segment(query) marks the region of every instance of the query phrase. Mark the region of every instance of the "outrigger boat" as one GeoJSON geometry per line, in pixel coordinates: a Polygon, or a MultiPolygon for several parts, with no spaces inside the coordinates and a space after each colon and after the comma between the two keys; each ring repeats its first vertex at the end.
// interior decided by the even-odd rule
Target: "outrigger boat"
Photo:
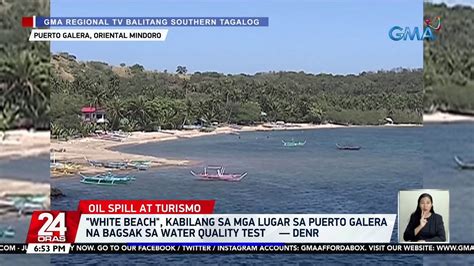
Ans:
{"type": "Polygon", "coordinates": [[[69,163],[60,163],[54,162],[56,163],[51,162],[53,163],[50,163],[50,170],[55,173],[64,174],[71,174],[76,172],[80,167],[76,165],[69,163]]]}
{"type": "Polygon", "coordinates": [[[287,147],[291,147],[304,146],[306,144],[306,140],[302,141],[296,141],[292,139],[293,140],[289,141],[282,140],[283,146],[287,147]]]}
{"type": "Polygon", "coordinates": [[[108,185],[125,184],[136,179],[134,176],[124,175],[116,175],[110,172],[106,172],[108,173],[92,176],[88,176],[81,174],[80,175],[82,178],[81,183],[88,184],[108,185]]]}
{"type": "Polygon", "coordinates": [[[104,163],[99,161],[91,160],[89,161],[88,161],[91,166],[98,167],[103,167],[104,165],[104,163]]]}
{"type": "Polygon", "coordinates": [[[10,212],[18,212],[19,215],[24,215],[31,214],[34,212],[33,211],[46,209],[46,205],[43,203],[30,202],[24,201],[2,200],[0,200],[0,207],[1,213],[10,212]]]}
{"type": "Polygon", "coordinates": [[[5,197],[8,200],[10,200],[14,202],[22,202],[39,203],[41,204],[47,201],[49,197],[49,196],[42,194],[18,194],[14,193],[16,194],[6,194],[5,197]]]}
{"type": "Polygon", "coordinates": [[[342,150],[352,150],[350,151],[360,150],[361,148],[361,146],[342,146],[338,144],[336,144],[337,149],[342,150]]]}
{"type": "Polygon", "coordinates": [[[105,168],[120,169],[126,169],[128,165],[126,164],[128,163],[122,162],[105,162],[107,163],[103,163],[103,165],[105,168]]]}
{"type": "Polygon", "coordinates": [[[16,212],[17,210],[17,209],[14,202],[10,200],[8,200],[0,199],[0,214],[1,214],[9,212],[16,212]]]}
{"type": "Polygon", "coordinates": [[[53,157],[50,161],[50,170],[53,172],[58,172],[63,174],[67,174],[72,173],[76,171],[80,168],[79,166],[73,163],[67,162],[57,162],[55,158],[55,153],[53,153],[53,157]]]}
{"type": "Polygon", "coordinates": [[[113,136],[111,137],[120,138],[129,138],[127,137],[131,136],[131,134],[126,132],[120,131],[114,131],[111,135],[113,136]]]}
{"type": "Polygon", "coordinates": [[[222,166],[208,166],[204,168],[203,172],[199,173],[192,171],[191,172],[192,175],[199,178],[199,180],[206,181],[221,181],[238,182],[242,180],[246,175],[247,177],[247,172],[243,173],[225,173],[225,168],[222,166]]]}
{"type": "Polygon", "coordinates": [[[127,181],[120,181],[112,179],[94,178],[83,178],[80,182],[84,184],[88,184],[107,185],[113,185],[122,184],[126,184],[129,182],[127,181]]]}
{"type": "Polygon", "coordinates": [[[0,201],[0,209],[3,209],[7,211],[16,211],[20,215],[31,214],[33,211],[38,210],[47,209],[47,204],[48,196],[39,194],[38,195],[34,194],[28,195],[30,194],[6,194],[0,201]]]}
{"type": "Polygon", "coordinates": [[[133,168],[134,168],[140,171],[144,171],[148,169],[151,166],[147,164],[129,163],[128,162],[127,166],[133,168]]]}
{"type": "Polygon", "coordinates": [[[87,157],[84,157],[84,158],[91,166],[98,167],[102,167],[104,166],[104,162],[93,160],[88,160],[87,157]]]}
{"type": "Polygon", "coordinates": [[[144,171],[151,167],[151,161],[147,161],[135,160],[136,161],[132,161],[128,162],[127,166],[130,167],[137,169],[141,171],[144,171]]]}
{"type": "Polygon", "coordinates": [[[455,156],[454,159],[458,166],[462,169],[474,169],[474,161],[468,162],[463,161],[459,156],[455,156]]]}
{"type": "Polygon", "coordinates": [[[8,228],[4,229],[0,229],[0,238],[13,238],[15,235],[15,231],[10,225],[8,228]]]}
{"type": "Polygon", "coordinates": [[[15,204],[16,209],[17,208],[19,216],[20,215],[27,215],[31,214],[35,211],[39,210],[43,210],[47,208],[46,207],[45,204],[41,203],[27,202],[22,202],[15,204]]]}
{"type": "Polygon", "coordinates": [[[127,167],[127,163],[125,162],[107,162],[92,160],[88,160],[87,157],[84,157],[84,158],[91,166],[98,167],[102,167],[116,169],[126,169],[127,167]]]}
{"type": "Polygon", "coordinates": [[[151,165],[151,161],[147,160],[133,160],[128,163],[135,164],[140,164],[147,165],[151,165]]]}
{"type": "Polygon", "coordinates": [[[63,168],[64,166],[64,164],[62,163],[54,162],[50,162],[50,169],[53,170],[59,168],[63,168]]]}

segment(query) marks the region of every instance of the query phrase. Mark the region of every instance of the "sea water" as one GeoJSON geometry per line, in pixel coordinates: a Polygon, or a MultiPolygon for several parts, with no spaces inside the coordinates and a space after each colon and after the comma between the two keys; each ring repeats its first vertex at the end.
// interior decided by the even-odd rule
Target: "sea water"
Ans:
{"type": "MultiPolygon", "coordinates": [[[[423,184],[424,188],[445,189],[449,190],[450,200],[450,243],[474,243],[474,170],[460,170],[456,165],[453,158],[455,156],[459,156],[465,160],[474,161],[474,123],[457,123],[453,124],[426,124],[423,129],[424,169],[424,173],[423,184]]],[[[431,264],[455,264],[470,265],[474,264],[474,255],[444,255],[430,255],[424,257],[424,262],[431,264]]]]}
{"type": "Polygon", "coordinates": [[[29,157],[11,160],[7,159],[0,159],[0,178],[6,178],[16,180],[29,181],[45,183],[49,183],[49,161],[50,159],[49,154],[39,156],[29,157]]]}
{"type": "MultiPolygon", "coordinates": [[[[328,129],[316,130],[242,133],[238,135],[221,135],[133,146],[121,147],[120,151],[161,157],[192,160],[195,164],[185,167],[170,167],[140,172],[136,172],[137,180],[127,185],[105,187],[79,184],[79,178],[54,179],[53,184],[61,189],[67,196],[53,200],[53,209],[76,209],[80,199],[216,199],[215,212],[233,214],[257,213],[267,214],[290,213],[301,214],[397,213],[397,198],[399,190],[421,188],[423,184],[423,155],[422,128],[394,128],[369,127],[363,128],[328,129]],[[193,170],[197,171],[207,164],[223,164],[228,172],[249,172],[241,182],[198,182],[189,172],[193,170]],[[304,147],[283,147],[282,140],[292,139],[297,140],[307,140],[304,147]],[[339,151],[335,143],[362,146],[361,151],[339,151]]],[[[420,264],[423,260],[421,255],[329,255],[293,254],[209,255],[136,254],[132,255],[82,255],[53,256],[52,261],[56,264],[85,263],[128,264],[151,263],[160,264],[179,263],[183,264],[198,263],[279,263],[283,264],[300,263],[401,263],[420,264]]],[[[397,241],[397,225],[395,225],[391,241],[397,241]]]]}

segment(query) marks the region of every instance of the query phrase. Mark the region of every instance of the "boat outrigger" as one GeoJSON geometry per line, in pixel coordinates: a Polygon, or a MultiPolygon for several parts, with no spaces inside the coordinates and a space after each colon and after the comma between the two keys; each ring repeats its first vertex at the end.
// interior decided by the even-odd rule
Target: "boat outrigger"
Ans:
{"type": "Polygon", "coordinates": [[[91,165],[89,166],[98,167],[102,167],[104,166],[104,162],[99,161],[95,160],[91,160],[87,159],[88,158],[84,156],[84,159],[91,165]]]}
{"type": "Polygon", "coordinates": [[[467,162],[462,160],[463,159],[458,156],[455,156],[454,159],[458,166],[462,169],[474,169],[474,161],[467,162]]]}
{"type": "Polygon", "coordinates": [[[145,160],[123,161],[115,161],[109,162],[103,161],[89,160],[85,157],[84,157],[87,162],[92,166],[97,167],[101,167],[115,169],[121,169],[121,170],[130,168],[134,168],[140,170],[147,170],[151,165],[151,161],[145,160]]]}
{"type": "Polygon", "coordinates": [[[116,161],[115,163],[114,161],[110,162],[104,161],[90,160],[85,157],[83,158],[92,166],[97,167],[101,167],[117,169],[126,169],[127,167],[127,163],[125,162],[116,161]]]}
{"type": "Polygon", "coordinates": [[[106,162],[105,164],[104,162],[104,166],[105,168],[120,169],[126,169],[127,167],[127,163],[123,162],[106,162]]]}
{"type": "Polygon", "coordinates": [[[53,158],[50,161],[50,168],[51,172],[65,175],[73,173],[77,171],[80,167],[80,166],[70,162],[60,162],[56,161],[55,154],[54,152],[52,155],[53,158]]]}
{"type": "Polygon", "coordinates": [[[109,185],[126,184],[136,179],[134,176],[126,175],[116,175],[110,172],[93,176],[88,176],[81,174],[80,175],[82,178],[81,183],[88,184],[109,185]]]}
{"type": "Polygon", "coordinates": [[[0,229],[0,238],[13,238],[15,235],[15,230],[10,226],[5,229],[0,229]]]}
{"type": "Polygon", "coordinates": [[[221,181],[238,182],[242,180],[246,175],[247,177],[247,172],[243,173],[225,173],[225,168],[222,166],[212,166],[212,165],[204,168],[203,172],[199,173],[192,171],[191,172],[192,175],[200,178],[197,180],[208,181],[221,181]]]}
{"type": "Polygon", "coordinates": [[[350,146],[344,145],[344,146],[337,144],[336,145],[337,149],[342,150],[352,150],[350,151],[360,150],[361,148],[361,146],[350,146]]]}
{"type": "Polygon", "coordinates": [[[37,194],[17,193],[7,193],[3,195],[5,198],[10,199],[14,201],[24,201],[36,203],[42,203],[48,200],[49,198],[49,196],[44,194],[37,194]]]}
{"type": "Polygon", "coordinates": [[[306,144],[306,140],[302,141],[296,141],[292,139],[293,140],[288,141],[282,140],[283,146],[287,147],[291,147],[304,146],[306,144]]]}
{"type": "Polygon", "coordinates": [[[27,215],[33,213],[33,211],[47,209],[48,207],[47,201],[49,198],[49,196],[38,194],[5,194],[0,200],[0,210],[3,212],[18,212],[19,215],[27,215]]]}
{"type": "Polygon", "coordinates": [[[36,203],[34,202],[22,201],[6,200],[0,199],[0,213],[13,212],[17,212],[19,216],[24,215],[32,214],[34,211],[38,210],[42,210],[46,209],[46,205],[43,203],[36,203]]]}
{"type": "Polygon", "coordinates": [[[138,169],[136,170],[144,171],[151,167],[151,161],[143,161],[137,160],[139,161],[131,161],[127,163],[127,166],[133,168],[138,169]]]}
{"type": "Polygon", "coordinates": [[[151,165],[151,161],[147,160],[133,160],[128,163],[135,164],[140,164],[147,165],[151,165]]]}

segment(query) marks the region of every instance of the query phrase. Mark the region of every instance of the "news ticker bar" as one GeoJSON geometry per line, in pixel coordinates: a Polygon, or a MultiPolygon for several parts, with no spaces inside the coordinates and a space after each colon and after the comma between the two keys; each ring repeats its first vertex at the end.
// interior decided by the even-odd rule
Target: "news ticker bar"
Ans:
{"type": "Polygon", "coordinates": [[[468,243],[446,244],[406,244],[368,243],[334,244],[294,243],[230,243],[226,244],[220,243],[137,243],[121,244],[111,243],[99,244],[95,243],[87,244],[44,244],[40,243],[32,244],[10,244],[2,243],[0,246],[0,254],[115,254],[141,254],[145,253],[160,254],[263,254],[267,253],[274,254],[474,254],[474,244],[468,243]]]}

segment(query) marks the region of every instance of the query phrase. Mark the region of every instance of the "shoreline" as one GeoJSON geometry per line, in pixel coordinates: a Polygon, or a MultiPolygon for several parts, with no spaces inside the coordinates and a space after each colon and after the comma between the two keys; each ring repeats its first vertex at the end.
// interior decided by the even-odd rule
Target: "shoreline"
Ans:
{"type": "MultiPolygon", "coordinates": [[[[329,129],[346,128],[381,128],[420,127],[424,124],[397,124],[375,125],[352,125],[348,126],[332,124],[317,125],[313,124],[294,124],[288,123],[284,125],[268,124],[263,125],[234,127],[227,126],[218,128],[211,132],[201,132],[197,130],[164,130],[160,132],[132,132],[130,136],[119,142],[89,137],[65,141],[51,140],[49,132],[35,132],[24,130],[7,131],[5,140],[0,141],[0,160],[5,159],[10,160],[46,154],[51,153],[51,158],[59,162],[69,162],[77,165],[78,169],[65,172],[51,172],[51,178],[58,178],[77,177],[77,173],[92,174],[99,174],[110,170],[116,172],[133,172],[138,170],[132,169],[119,170],[90,166],[85,159],[101,161],[118,161],[147,160],[152,162],[150,169],[166,167],[178,167],[194,165],[198,162],[188,160],[172,159],[121,152],[114,150],[118,147],[193,138],[226,134],[238,135],[243,132],[262,132],[329,129]],[[49,152],[53,150],[62,150],[66,152],[49,152]]],[[[424,115],[424,123],[443,123],[474,122],[474,116],[468,116],[437,112],[437,113],[424,115]]]]}
{"type": "Polygon", "coordinates": [[[169,159],[159,157],[120,152],[113,149],[123,146],[137,145],[167,141],[225,134],[232,134],[237,135],[242,132],[305,130],[330,129],[341,128],[363,128],[372,127],[376,128],[385,127],[389,128],[398,127],[419,127],[423,125],[419,124],[407,124],[393,125],[371,126],[348,126],[329,124],[320,125],[306,124],[288,124],[284,127],[276,127],[272,128],[261,125],[257,126],[243,126],[237,129],[227,126],[218,128],[212,132],[201,132],[198,130],[166,130],[159,132],[132,132],[132,135],[119,142],[90,137],[66,141],[51,140],[51,149],[65,151],[52,153],[52,158],[59,162],[70,162],[79,165],[80,169],[73,174],[59,173],[51,173],[51,178],[57,179],[70,177],[75,178],[79,172],[85,174],[96,174],[103,173],[107,171],[122,172],[133,172],[139,170],[131,169],[121,170],[90,166],[86,160],[107,161],[117,161],[148,160],[152,162],[150,169],[166,167],[177,167],[188,166],[198,163],[190,160],[169,159]]]}
{"type": "Polygon", "coordinates": [[[0,198],[3,197],[7,194],[19,193],[32,194],[50,194],[50,184],[48,183],[35,182],[29,181],[17,180],[10,178],[5,178],[1,177],[0,180],[0,198]]]}
{"type": "Polygon", "coordinates": [[[470,122],[474,122],[474,116],[464,115],[440,112],[439,111],[432,114],[424,114],[423,117],[423,123],[455,123],[470,122]]]}
{"type": "Polygon", "coordinates": [[[0,159],[4,159],[6,158],[9,160],[27,157],[37,156],[49,153],[50,147],[50,131],[38,131],[16,130],[6,131],[4,134],[0,131],[0,159]],[[2,140],[3,136],[6,139],[2,140]]]}

